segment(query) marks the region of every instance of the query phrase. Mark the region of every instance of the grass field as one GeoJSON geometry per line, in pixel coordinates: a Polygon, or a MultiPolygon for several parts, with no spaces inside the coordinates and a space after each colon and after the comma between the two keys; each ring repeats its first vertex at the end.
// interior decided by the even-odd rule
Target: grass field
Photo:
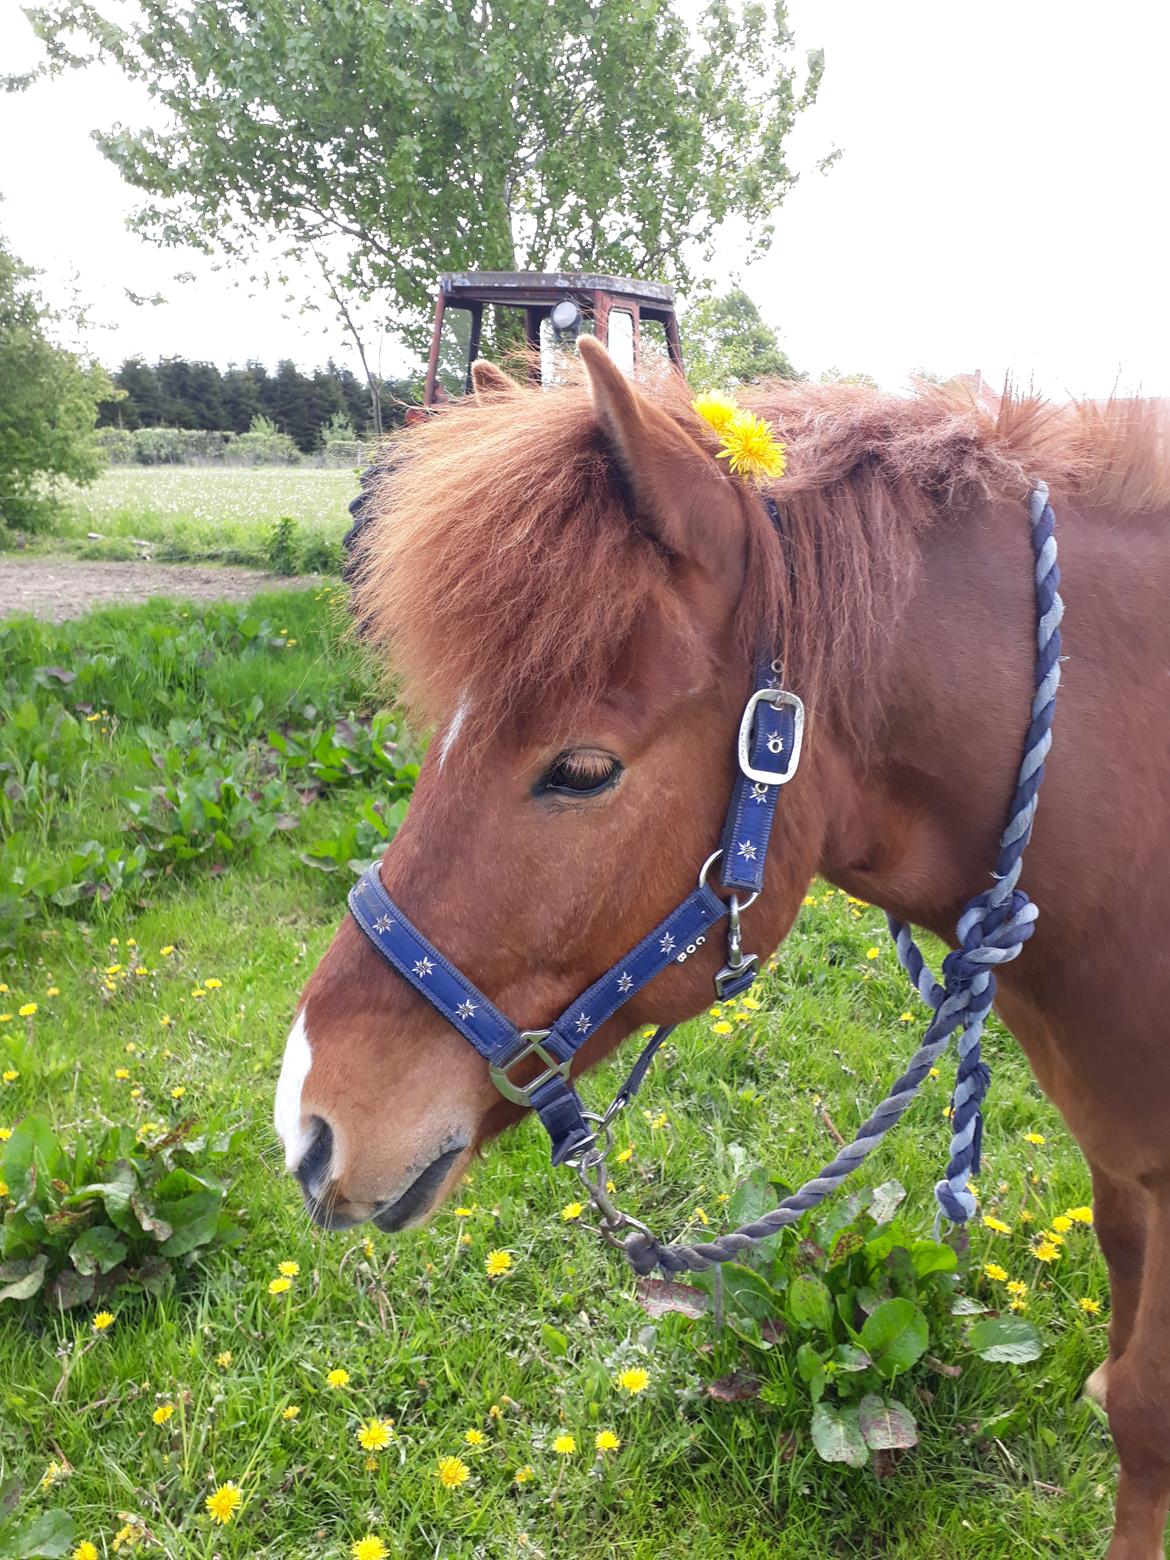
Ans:
{"type": "Polygon", "coordinates": [[[165,561],[208,560],[239,564],[265,564],[268,535],[279,518],[292,517],[303,545],[318,542],[337,544],[348,528],[347,506],[357,489],[356,473],[342,469],[271,467],[243,468],[178,466],[124,467],[110,467],[91,487],[71,490],[65,497],[63,518],[53,534],[38,541],[39,548],[91,558],[129,559],[138,555],[132,538],[153,543],[153,557],[165,561]],[[90,532],[99,533],[100,540],[88,540],[90,532]]]}
{"type": "MultiPolygon", "coordinates": [[[[197,622],[177,603],[105,613],[56,629],[0,629],[0,762],[23,789],[6,803],[6,891],[15,904],[35,869],[92,840],[106,853],[74,904],[37,899],[0,956],[0,1128],[43,1112],[66,1142],[121,1124],[197,1122],[200,1133],[244,1127],[227,1200],[244,1238],[207,1253],[162,1294],[115,1292],[110,1326],[96,1329],[97,1301],[59,1312],[37,1298],[0,1302],[0,1555],[128,1552],[185,1557],[345,1557],[367,1536],[405,1557],[956,1557],[1092,1555],[1105,1547],[1116,1465],[1106,1427],[1078,1391],[1105,1349],[1105,1274],[1091,1230],[1063,1215],[1089,1201],[1088,1171],[1009,1038],[995,1025],[980,1210],[1005,1232],[977,1222],[954,1282],[970,1308],[1007,1313],[1011,1291],[1045,1343],[1040,1359],[1021,1365],[980,1360],[967,1345],[971,1320],[932,1300],[930,1351],[893,1384],[919,1420],[919,1445],[857,1468],[820,1460],[809,1432],[810,1393],[797,1365],[791,1291],[776,1295],[770,1342],[738,1279],[723,1332],[681,1314],[648,1317],[625,1265],[562,1212],[575,1197],[573,1177],[549,1170],[544,1137],[531,1121],[489,1149],[461,1194],[427,1229],[398,1238],[323,1235],[308,1225],[269,1126],[270,1096],[297,993],[342,917],[349,872],[317,872],[300,859],[308,838],[345,830],[386,777],[320,786],[292,828],[250,846],[253,814],[240,815],[239,836],[208,845],[195,818],[196,856],[160,855],[173,871],[118,879],[108,862],[136,837],[126,795],[157,777],[167,744],[277,787],[265,733],[275,724],[294,735],[377,702],[370,675],[339,639],[339,605],[328,591],[271,597],[197,622]],[[39,732],[56,730],[54,785],[29,776],[39,732]],[[230,1480],[243,1498],[225,1526],[212,1523],[205,1500],[230,1480]],[[1035,1233],[1064,1223],[1055,1261],[1034,1258],[1035,1233]],[[393,1420],[384,1449],[359,1445],[360,1426],[393,1420]],[[739,1370],[759,1384],[739,1399],[717,1384],[739,1370]],[[281,1263],[298,1265],[285,1292],[270,1292],[281,1263]],[[508,1271],[488,1277],[490,1251],[509,1254],[508,1271]],[[644,1389],[622,1390],[625,1370],[645,1371],[644,1389]],[[84,734],[62,738],[63,711],[84,734]],[[602,1431],[621,1444],[596,1452],[602,1431]]],[[[793,1185],[833,1154],[832,1127],[849,1137],[916,1043],[909,997],[877,912],[817,885],[752,1008],[738,1003],[678,1030],[619,1135],[621,1200],[663,1232],[717,1228],[754,1165],[793,1185]]],[[[946,1153],[947,1067],[862,1176],[865,1188],[899,1179],[909,1192],[891,1227],[905,1246],[931,1234],[934,1184],[946,1153]]],[[[814,1219],[786,1260],[826,1274],[834,1226],[814,1219]]],[[[343,476],[297,472],[320,480],[320,507],[337,512],[343,476]]],[[[600,1100],[619,1075],[613,1063],[585,1085],[600,1100]]],[[[175,478],[253,481],[257,473],[174,473],[175,478]]],[[[855,1206],[854,1226],[868,1237],[875,1221],[855,1206]]]]}

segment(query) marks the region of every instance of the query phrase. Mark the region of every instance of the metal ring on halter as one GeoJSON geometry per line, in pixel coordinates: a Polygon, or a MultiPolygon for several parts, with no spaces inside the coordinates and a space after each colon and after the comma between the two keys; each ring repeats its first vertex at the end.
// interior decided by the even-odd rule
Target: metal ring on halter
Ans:
{"type": "MultiPolygon", "coordinates": [[[[698,877],[698,884],[701,888],[706,885],[706,880],[709,870],[724,854],[722,846],[713,852],[702,865],[698,877]]],[[[759,892],[755,891],[744,901],[740,903],[737,896],[733,895],[731,903],[737,906],[738,915],[744,913],[759,897],[759,892]]]]}

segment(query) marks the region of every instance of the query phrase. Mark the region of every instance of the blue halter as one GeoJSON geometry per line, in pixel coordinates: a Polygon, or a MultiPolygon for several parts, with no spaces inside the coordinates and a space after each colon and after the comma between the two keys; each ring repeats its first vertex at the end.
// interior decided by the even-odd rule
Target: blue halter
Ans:
{"type": "MultiPolygon", "coordinates": [[[[357,923],[379,954],[485,1058],[494,1084],[505,1098],[536,1111],[552,1139],[552,1162],[559,1165],[589,1148],[598,1134],[569,1080],[574,1056],[589,1037],[656,976],[672,965],[683,964],[704,945],[711,927],[728,917],[727,961],[714,977],[719,999],[735,997],[750,988],[758,972],[758,957],[741,950],[739,916],[761,891],[768,845],[780,789],[797,772],[805,716],[801,699],[778,686],[775,663],[761,655],[739,726],[736,775],[720,844],[701,868],[697,887],[641,941],[576,999],[548,1029],[520,1030],[412,924],[383,887],[377,862],[365,872],[349,894],[349,907],[357,923]],[[542,1072],[525,1085],[514,1080],[513,1071],[531,1056],[544,1065],[542,1072]],[[721,886],[732,894],[722,900],[707,883],[708,873],[719,860],[721,886]]],[[[659,1027],[618,1096],[623,1102],[637,1089],[653,1056],[674,1026],[659,1027]]]]}

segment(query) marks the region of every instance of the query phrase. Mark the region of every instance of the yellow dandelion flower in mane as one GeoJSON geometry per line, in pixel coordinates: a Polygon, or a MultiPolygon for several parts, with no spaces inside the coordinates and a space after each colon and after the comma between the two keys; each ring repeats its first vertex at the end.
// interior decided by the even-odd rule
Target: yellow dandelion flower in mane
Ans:
{"type": "Polygon", "coordinates": [[[721,437],[731,422],[739,414],[740,409],[733,398],[720,392],[709,392],[700,395],[692,401],[692,409],[709,424],[715,433],[721,437]]]}
{"type": "Polygon", "coordinates": [[[773,480],[783,475],[786,467],[785,447],[776,437],[769,423],[749,411],[739,411],[721,433],[723,448],[716,458],[727,459],[732,473],[760,483],[766,480],[773,480]]]}

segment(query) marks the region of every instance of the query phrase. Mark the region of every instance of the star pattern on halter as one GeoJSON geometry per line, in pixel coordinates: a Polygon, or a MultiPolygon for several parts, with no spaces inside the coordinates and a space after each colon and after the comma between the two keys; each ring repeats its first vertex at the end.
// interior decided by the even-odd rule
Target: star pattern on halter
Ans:
{"type": "Polygon", "coordinates": [[[591,1026],[591,1018],[583,1012],[578,1015],[575,1021],[575,1027],[579,1033],[586,1034],[591,1026]]]}
{"type": "Polygon", "coordinates": [[[750,797],[753,802],[764,804],[769,801],[768,788],[765,784],[754,782],[751,787],[750,797]]]}
{"type": "Polygon", "coordinates": [[[750,841],[745,840],[738,846],[738,854],[748,861],[754,861],[757,857],[757,849],[755,844],[750,841]]]}
{"type": "Polygon", "coordinates": [[[416,975],[422,978],[426,977],[433,973],[435,966],[434,962],[427,957],[424,957],[416,961],[413,966],[413,970],[416,975]]]}
{"type": "Polygon", "coordinates": [[[384,914],[375,920],[374,925],[374,930],[380,933],[385,933],[390,931],[395,923],[391,916],[384,914]]]}
{"type": "Polygon", "coordinates": [[[627,972],[623,971],[619,977],[617,984],[619,992],[623,994],[628,993],[633,987],[634,982],[627,972]]]}
{"type": "Polygon", "coordinates": [[[669,933],[665,933],[661,938],[659,943],[660,949],[663,953],[668,954],[672,953],[676,945],[673,935],[669,933]]]}
{"type": "Polygon", "coordinates": [[[456,1011],[458,1016],[465,1019],[469,1018],[475,1014],[478,1010],[478,1005],[473,1002],[469,999],[464,999],[457,1007],[456,1011]]]}

